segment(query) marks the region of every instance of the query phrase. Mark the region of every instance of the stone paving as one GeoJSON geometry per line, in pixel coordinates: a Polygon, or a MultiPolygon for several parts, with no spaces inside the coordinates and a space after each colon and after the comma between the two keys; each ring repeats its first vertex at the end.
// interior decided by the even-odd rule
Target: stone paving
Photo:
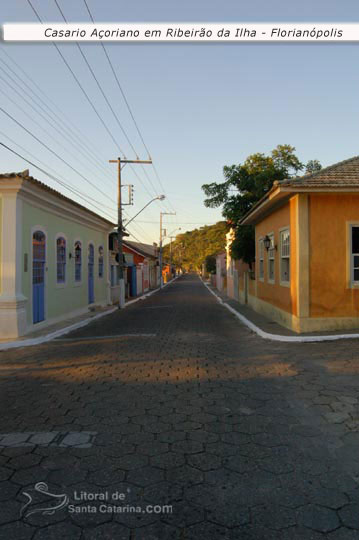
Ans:
{"type": "Polygon", "coordinates": [[[242,325],[218,303],[196,276],[185,276],[152,297],[106,317],[68,336],[69,341],[56,341],[40,346],[0,352],[0,540],[104,539],[123,540],[351,540],[359,537],[359,341],[305,344],[277,343],[261,340],[242,325]]]}

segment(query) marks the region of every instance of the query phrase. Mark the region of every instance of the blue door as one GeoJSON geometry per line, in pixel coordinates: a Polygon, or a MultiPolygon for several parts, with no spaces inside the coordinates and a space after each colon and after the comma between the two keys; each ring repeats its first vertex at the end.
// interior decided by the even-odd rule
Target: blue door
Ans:
{"type": "Polygon", "coordinates": [[[137,272],[136,265],[133,265],[130,267],[131,271],[130,292],[130,295],[133,297],[137,296],[137,272]]]}
{"type": "Polygon", "coordinates": [[[45,274],[46,252],[46,239],[44,233],[41,231],[36,231],[33,235],[32,243],[33,255],[33,275],[32,279],[33,297],[33,323],[37,323],[43,321],[45,318],[45,274]]]}
{"type": "Polygon", "coordinates": [[[88,257],[88,303],[90,304],[94,303],[94,251],[94,247],[91,243],[89,246],[88,257]]]}

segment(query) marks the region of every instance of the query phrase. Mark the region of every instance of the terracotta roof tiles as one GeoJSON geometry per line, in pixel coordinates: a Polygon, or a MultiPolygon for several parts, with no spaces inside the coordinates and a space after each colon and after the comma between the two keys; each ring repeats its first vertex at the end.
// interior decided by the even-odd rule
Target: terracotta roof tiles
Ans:
{"type": "Polygon", "coordinates": [[[340,162],[325,168],[317,172],[300,177],[284,180],[278,183],[279,186],[298,187],[346,187],[359,187],[359,156],[354,157],[340,162]]]}

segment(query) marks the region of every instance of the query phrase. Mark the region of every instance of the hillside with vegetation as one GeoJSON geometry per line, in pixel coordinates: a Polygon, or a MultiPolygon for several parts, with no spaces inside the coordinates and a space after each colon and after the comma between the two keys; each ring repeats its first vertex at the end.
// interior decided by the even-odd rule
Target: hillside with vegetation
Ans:
{"type": "MultiPolygon", "coordinates": [[[[228,230],[228,225],[223,220],[213,225],[209,226],[205,226],[177,235],[175,240],[172,243],[172,262],[178,267],[180,267],[187,271],[192,271],[200,270],[205,260],[225,250],[226,238],[225,236],[228,230]]],[[[163,248],[164,260],[170,261],[170,245],[168,244],[163,248]]]]}

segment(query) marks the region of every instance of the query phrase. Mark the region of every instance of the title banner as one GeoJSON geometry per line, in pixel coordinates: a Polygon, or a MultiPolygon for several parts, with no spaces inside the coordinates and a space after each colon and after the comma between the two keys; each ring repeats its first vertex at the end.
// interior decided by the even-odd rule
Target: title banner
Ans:
{"type": "Polygon", "coordinates": [[[3,25],[3,40],[10,42],[74,41],[153,42],[242,42],[258,41],[289,42],[338,42],[359,41],[359,24],[343,23],[268,23],[264,24],[250,23],[109,23],[88,24],[76,23],[67,24],[55,23],[25,23],[19,24],[9,23],[3,25]]]}

